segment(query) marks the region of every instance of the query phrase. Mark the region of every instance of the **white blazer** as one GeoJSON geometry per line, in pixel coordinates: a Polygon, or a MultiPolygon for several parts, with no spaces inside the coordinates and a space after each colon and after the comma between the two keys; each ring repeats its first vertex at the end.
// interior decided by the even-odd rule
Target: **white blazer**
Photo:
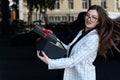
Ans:
{"type": "MultiPolygon", "coordinates": [[[[69,57],[57,59],[50,59],[49,57],[48,62],[48,69],[60,69],[65,68],[64,75],[64,76],[63,80],[96,80],[96,76],[95,65],[94,67],[93,63],[97,55],[98,48],[99,44],[99,37],[97,32],[95,29],[93,30],[86,35],[79,41],[75,44],[71,51],[71,53],[69,57]]],[[[67,52],[68,52],[70,47],[77,39],[81,34],[82,33],[82,29],[75,38],[70,44],[66,46],[67,52]]]]}

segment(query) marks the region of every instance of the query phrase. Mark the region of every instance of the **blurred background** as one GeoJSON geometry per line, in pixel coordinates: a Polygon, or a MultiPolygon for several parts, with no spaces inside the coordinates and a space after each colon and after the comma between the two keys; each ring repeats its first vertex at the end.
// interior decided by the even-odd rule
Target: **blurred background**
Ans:
{"type": "MultiPolygon", "coordinates": [[[[79,13],[82,12],[86,12],[87,10],[90,6],[95,4],[100,5],[108,12],[108,16],[112,19],[119,21],[120,21],[120,0],[0,0],[0,80],[62,80],[62,72],[59,70],[48,70],[46,65],[39,60],[36,56],[36,40],[40,37],[41,37],[38,33],[34,32],[34,29],[36,25],[41,26],[47,29],[51,29],[56,36],[67,44],[74,38],[72,37],[78,33],[71,34],[72,35],[71,39],[66,37],[78,26],[75,26],[70,24],[76,21],[77,21],[79,13]],[[65,41],[64,38],[65,38],[69,39],[65,41]]],[[[96,65],[97,80],[120,80],[119,76],[120,72],[120,55],[117,51],[113,49],[113,51],[112,49],[113,55],[108,55],[108,59],[105,59],[100,56],[97,57],[94,63],[95,67],[96,65]]]]}
{"type": "Polygon", "coordinates": [[[34,26],[31,25],[36,24],[43,25],[51,23],[51,22],[56,24],[57,23],[65,23],[72,22],[76,20],[79,13],[83,11],[86,11],[89,7],[90,6],[94,4],[101,5],[107,12],[108,10],[108,15],[113,19],[119,20],[120,15],[119,10],[120,12],[120,1],[118,0],[84,0],[34,0],[36,1],[32,0],[0,0],[0,22],[4,24],[2,25],[5,27],[1,27],[2,30],[0,32],[7,33],[7,32],[11,33],[14,32],[14,29],[23,30],[24,32],[24,29],[29,30],[34,26]]]}

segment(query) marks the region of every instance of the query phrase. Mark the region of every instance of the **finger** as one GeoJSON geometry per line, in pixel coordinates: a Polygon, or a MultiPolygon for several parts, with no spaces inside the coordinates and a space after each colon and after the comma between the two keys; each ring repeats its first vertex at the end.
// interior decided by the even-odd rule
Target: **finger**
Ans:
{"type": "Polygon", "coordinates": [[[44,60],[44,56],[40,56],[38,52],[37,54],[37,57],[41,60],[43,61],[44,60]]]}
{"type": "Polygon", "coordinates": [[[43,60],[43,56],[40,55],[40,51],[38,49],[37,52],[37,57],[43,60]]]}
{"type": "Polygon", "coordinates": [[[40,53],[39,49],[38,51],[37,49],[37,53],[40,53]]]}
{"type": "Polygon", "coordinates": [[[44,51],[41,51],[44,57],[48,58],[48,57],[45,53],[44,51]]]}
{"type": "Polygon", "coordinates": [[[39,56],[40,51],[38,49],[37,51],[37,55],[39,58],[40,54],[39,56]]]}

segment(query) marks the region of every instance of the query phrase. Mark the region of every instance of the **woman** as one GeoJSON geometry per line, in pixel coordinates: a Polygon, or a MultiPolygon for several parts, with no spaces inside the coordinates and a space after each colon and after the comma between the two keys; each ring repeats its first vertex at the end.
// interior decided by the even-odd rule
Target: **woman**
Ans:
{"type": "Polygon", "coordinates": [[[52,59],[48,58],[46,54],[43,51],[43,56],[41,56],[39,55],[39,51],[37,51],[37,55],[39,59],[43,61],[44,63],[48,64],[48,68],[51,69],[58,69],[65,68],[64,72],[64,76],[63,80],[96,80],[95,65],[94,67],[93,63],[98,53],[104,56],[105,57],[107,53],[108,50],[113,47],[119,51],[120,52],[118,48],[117,47],[120,40],[119,38],[120,34],[120,31],[117,31],[117,29],[119,28],[120,23],[116,22],[108,17],[108,16],[105,10],[101,7],[97,5],[94,5],[89,8],[85,17],[85,29],[80,31],[73,41],[68,45],[66,49],[68,50],[68,57],[64,58],[56,59],[52,59]],[[76,43],[77,38],[82,35],[82,31],[85,32],[83,37],[76,43]],[[73,46],[72,48],[70,47],[73,46]],[[74,44],[75,43],[77,44],[74,44]],[[73,44],[75,45],[72,45],[73,44]]]}

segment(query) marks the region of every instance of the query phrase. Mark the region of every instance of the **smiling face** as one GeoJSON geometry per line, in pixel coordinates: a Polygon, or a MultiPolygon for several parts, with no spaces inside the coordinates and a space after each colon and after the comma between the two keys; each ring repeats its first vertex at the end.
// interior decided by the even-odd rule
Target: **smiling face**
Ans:
{"type": "Polygon", "coordinates": [[[85,17],[85,21],[86,29],[84,30],[89,30],[93,28],[97,25],[99,24],[99,19],[98,12],[97,11],[93,9],[94,10],[89,10],[86,15],[85,17]]]}

